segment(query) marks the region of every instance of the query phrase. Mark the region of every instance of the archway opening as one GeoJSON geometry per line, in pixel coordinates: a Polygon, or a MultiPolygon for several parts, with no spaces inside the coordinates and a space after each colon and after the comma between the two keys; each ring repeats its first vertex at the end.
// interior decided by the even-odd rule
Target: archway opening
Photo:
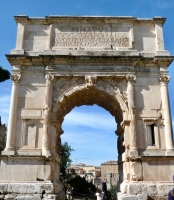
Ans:
{"type": "Polygon", "coordinates": [[[72,152],[71,157],[74,164],[84,163],[89,165],[90,164],[95,166],[99,166],[103,163],[107,161],[113,160],[117,160],[117,137],[115,133],[116,128],[117,124],[116,125],[115,119],[109,112],[102,108],[96,105],[91,106],[85,106],[75,107],[70,113],[65,116],[64,121],[62,125],[62,129],[64,130],[64,134],[61,135],[61,142],[67,142],[75,151],[72,152]]]}
{"type": "MultiPolygon", "coordinates": [[[[105,143],[109,144],[104,144],[98,147],[101,151],[97,151],[97,157],[101,157],[101,161],[99,158],[97,165],[100,165],[104,161],[117,160],[117,152],[120,154],[120,151],[117,151],[117,142],[117,138],[114,131],[118,128],[119,134],[118,145],[122,145],[123,140],[120,136],[123,132],[122,127],[120,130],[120,125],[122,124],[124,116],[127,111],[125,108],[127,107],[124,102],[123,95],[120,90],[116,87],[112,87],[110,88],[102,86],[94,85],[96,86],[86,87],[85,84],[77,87],[67,88],[64,92],[59,95],[54,105],[54,110],[53,108],[54,116],[53,114],[54,119],[58,120],[60,123],[64,132],[61,136],[62,141],[66,141],[66,135],[72,138],[71,133],[66,133],[66,130],[64,130],[64,125],[63,123],[69,115],[73,114],[73,112],[69,112],[76,107],[87,106],[87,111],[91,108],[99,107],[109,114],[112,119],[113,123],[113,130],[109,132],[113,137],[111,145],[109,140],[108,142],[109,136],[108,138],[106,133],[102,139],[101,134],[95,134],[95,138],[92,139],[97,141],[92,143],[93,149],[98,142],[99,144],[101,140],[105,140],[105,143]],[[104,152],[105,149],[110,149],[111,153],[106,153],[106,157],[102,157],[102,155],[102,148],[104,152]],[[66,114],[71,113],[68,115],[66,114]]],[[[83,136],[83,141],[88,138],[84,138],[84,133],[83,135],[84,130],[81,130],[81,134],[78,135],[76,132],[76,137],[73,137],[73,140],[78,140],[79,146],[77,145],[80,150],[79,152],[77,151],[75,152],[83,154],[82,150],[83,151],[89,151],[90,146],[89,143],[91,142],[81,142],[83,136]],[[83,149],[80,149],[81,145],[83,145],[83,149]],[[84,149],[86,145],[89,148],[84,149]]],[[[96,164],[94,163],[90,163],[91,155],[96,155],[91,152],[89,157],[85,152],[83,156],[79,155],[72,155],[72,157],[75,161],[83,163],[83,157],[85,162],[85,163],[96,164]],[[89,158],[88,163],[84,158],[89,158]]],[[[83,115],[78,115],[77,123],[78,122],[82,121],[83,116],[85,112],[84,110],[83,115]]],[[[110,122],[103,122],[103,127],[107,126],[110,122]]],[[[100,115],[96,118],[102,118],[102,115],[98,114],[100,115]]],[[[72,132],[73,127],[69,124],[72,132]]],[[[72,117],[74,121],[76,117],[72,117]]],[[[71,142],[70,145],[74,148],[71,142]]],[[[89,138],[89,132],[87,136],[89,138]]],[[[102,134],[104,131],[102,129],[102,134]]],[[[103,178],[107,178],[106,176],[103,178]]],[[[98,125],[99,126],[102,124],[98,125]]]]}

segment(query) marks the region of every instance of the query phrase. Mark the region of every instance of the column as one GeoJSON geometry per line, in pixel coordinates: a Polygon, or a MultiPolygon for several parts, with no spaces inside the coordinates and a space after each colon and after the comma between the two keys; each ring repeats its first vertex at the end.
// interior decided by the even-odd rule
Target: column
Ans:
{"type": "Polygon", "coordinates": [[[164,114],[164,125],[166,145],[166,151],[169,152],[174,150],[173,143],[173,135],[172,130],[171,117],[169,101],[168,88],[168,83],[170,79],[170,77],[165,75],[163,77],[162,74],[159,78],[159,79],[161,86],[161,95],[162,103],[162,107],[164,114]]]}
{"type": "Polygon", "coordinates": [[[137,157],[138,155],[137,147],[136,128],[136,114],[135,116],[136,112],[135,108],[134,93],[134,86],[136,78],[134,75],[128,75],[126,76],[127,82],[127,87],[128,103],[129,113],[131,121],[130,124],[130,156],[134,156],[137,157]]]}
{"type": "Polygon", "coordinates": [[[51,156],[51,149],[50,145],[51,137],[51,126],[50,121],[51,117],[52,103],[53,83],[54,76],[48,75],[45,76],[46,80],[46,91],[45,98],[44,115],[44,122],[43,131],[42,148],[42,155],[47,156],[45,157],[51,156]]]}
{"type": "Polygon", "coordinates": [[[14,155],[15,153],[15,148],[14,150],[15,145],[15,141],[16,121],[17,103],[19,86],[19,82],[21,77],[20,75],[13,75],[9,78],[12,80],[12,89],[11,98],[10,111],[9,116],[8,131],[6,144],[6,148],[5,149],[2,153],[2,155],[14,155]]]}

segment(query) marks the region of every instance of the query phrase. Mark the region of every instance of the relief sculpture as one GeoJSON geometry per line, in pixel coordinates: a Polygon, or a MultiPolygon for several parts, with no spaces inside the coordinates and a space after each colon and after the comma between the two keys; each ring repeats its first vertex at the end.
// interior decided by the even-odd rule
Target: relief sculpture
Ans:
{"type": "Polygon", "coordinates": [[[75,78],[61,78],[56,81],[53,88],[53,100],[56,101],[58,97],[59,96],[65,91],[72,87],[74,87],[78,85],[84,84],[85,82],[85,80],[84,79],[80,77],[81,78],[77,77],[79,78],[73,77],[75,78]]]}

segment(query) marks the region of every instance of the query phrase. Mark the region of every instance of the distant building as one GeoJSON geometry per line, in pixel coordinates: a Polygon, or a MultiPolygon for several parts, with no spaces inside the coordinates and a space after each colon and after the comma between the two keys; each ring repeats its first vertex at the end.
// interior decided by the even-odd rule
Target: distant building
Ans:
{"type": "Polygon", "coordinates": [[[82,167],[76,166],[71,166],[67,168],[66,171],[70,173],[71,173],[72,169],[73,169],[76,175],[80,175],[79,176],[84,174],[85,173],[82,167]]]}
{"type": "Polygon", "coordinates": [[[111,185],[116,185],[118,181],[119,174],[118,173],[118,162],[116,161],[108,161],[101,164],[101,180],[104,181],[102,180],[107,179],[108,184],[109,188],[111,185]]]}
{"type": "MultiPolygon", "coordinates": [[[[83,163],[78,163],[80,164],[73,164],[69,167],[72,168],[78,173],[76,173],[77,175],[84,174],[92,174],[93,176],[93,177],[97,178],[101,176],[101,167],[97,167],[92,165],[87,165],[83,163]]],[[[68,167],[67,169],[69,169],[68,167]]]]}
{"type": "Polygon", "coordinates": [[[83,163],[75,164],[73,164],[66,170],[71,171],[72,169],[75,171],[76,175],[78,175],[82,177],[85,177],[87,181],[92,182],[96,187],[101,188],[101,184],[104,179],[106,178],[107,180],[108,189],[110,189],[111,185],[116,185],[118,181],[118,162],[116,161],[108,161],[103,163],[102,162],[101,166],[96,166],[98,167],[91,165],[87,165],[83,163]]]}
{"type": "Polygon", "coordinates": [[[101,176],[101,167],[97,167],[92,165],[85,165],[84,167],[83,165],[83,170],[84,168],[85,173],[89,173],[93,174],[93,176],[97,178],[101,176]]]}

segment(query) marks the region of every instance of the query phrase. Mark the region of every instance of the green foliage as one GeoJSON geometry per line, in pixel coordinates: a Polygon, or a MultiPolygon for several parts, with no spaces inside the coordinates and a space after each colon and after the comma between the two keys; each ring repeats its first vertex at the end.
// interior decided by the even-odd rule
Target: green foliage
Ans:
{"type": "Polygon", "coordinates": [[[9,71],[4,69],[0,66],[0,82],[2,82],[9,79],[10,77],[10,72],[9,71]]]}
{"type": "Polygon", "coordinates": [[[60,178],[63,182],[64,183],[65,183],[67,179],[68,181],[74,173],[75,175],[75,173],[73,170],[72,173],[69,173],[65,170],[71,165],[72,161],[70,158],[71,152],[74,151],[71,147],[71,145],[70,147],[66,141],[65,143],[61,144],[60,155],[60,178]]]}
{"type": "Polygon", "coordinates": [[[79,176],[77,176],[71,179],[72,180],[67,181],[67,185],[68,184],[74,187],[75,192],[83,194],[94,194],[96,192],[97,188],[93,184],[92,182],[88,182],[86,179],[79,176]]]}
{"type": "Polygon", "coordinates": [[[110,190],[108,192],[108,198],[111,200],[115,199],[116,187],[118,186],[114,185],[112,186],[111,186],[110,190]]]}
{"type": "Polygon", "coordinates": [[[1,124],[1,116],[0,119],[0,154],[2,150],[3,151],[5,147],[6,141],[6,132],[7,128],[6,128],[5,124],[1,124]]]}

